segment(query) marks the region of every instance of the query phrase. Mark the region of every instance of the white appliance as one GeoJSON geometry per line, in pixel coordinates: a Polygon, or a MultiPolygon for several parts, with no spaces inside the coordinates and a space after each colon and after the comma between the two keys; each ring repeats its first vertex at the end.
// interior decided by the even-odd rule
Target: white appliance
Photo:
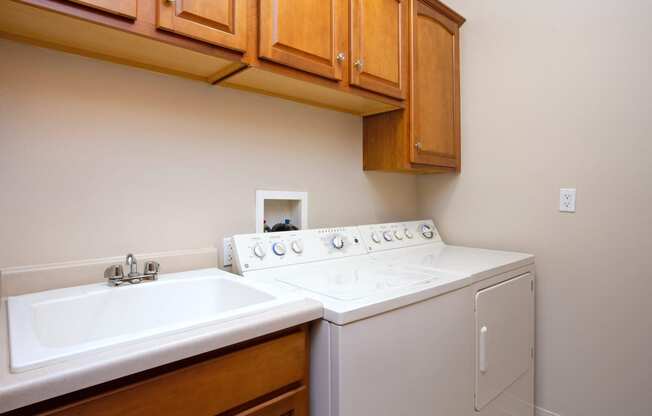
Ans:
{"type": "Polygon", "coordinates": [[[236,271],[260,284],[283,288],[320,301],[324,306],[324,318],[313,326],[311,356],[311,415],[318,416],[448,415],[532,415],[533,294],[533,258],[529,255],[449,247],[442,242],[431,220],[401,223],[234,236],[236,271]],[[463,262],[464,249],[471,260],[463,262]],[[462,266],[456,268],[459,255],[462,266]]]}

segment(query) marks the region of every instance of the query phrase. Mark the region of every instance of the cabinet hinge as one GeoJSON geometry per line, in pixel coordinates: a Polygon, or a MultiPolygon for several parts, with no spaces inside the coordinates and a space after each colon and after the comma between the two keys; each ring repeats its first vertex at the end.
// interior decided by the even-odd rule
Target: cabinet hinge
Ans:
{"type": "Polygon", "coordinates": [[[534,291],[534,280],[532,280],[531,283],[531,291],[534,291]]]}

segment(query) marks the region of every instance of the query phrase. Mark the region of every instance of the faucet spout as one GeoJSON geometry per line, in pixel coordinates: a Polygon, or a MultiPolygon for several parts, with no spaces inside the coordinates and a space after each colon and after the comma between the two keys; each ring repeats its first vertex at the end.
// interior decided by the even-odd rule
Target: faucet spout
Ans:
{"type": "Polygon", "coordinates": [[[126,260],[125,264],[129,266],[129,270],[128,277],[135,277],[139,276],[139,274],[137,270],[137,261],[135,257],[131,253],[126,256],[126,260]]]}

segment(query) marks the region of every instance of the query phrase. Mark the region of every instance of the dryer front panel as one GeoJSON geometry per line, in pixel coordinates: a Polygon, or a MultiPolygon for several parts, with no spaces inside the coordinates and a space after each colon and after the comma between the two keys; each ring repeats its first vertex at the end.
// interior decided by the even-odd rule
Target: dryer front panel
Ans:
{"type": "Polygon", "coordinates": [[[533,274],[527,273],[477,292],[475,297],[476,339],[476,380],[475,409],[480,410],[504,391],[531,368],[533,360],[534,322],[534,301],[533,274]]]}

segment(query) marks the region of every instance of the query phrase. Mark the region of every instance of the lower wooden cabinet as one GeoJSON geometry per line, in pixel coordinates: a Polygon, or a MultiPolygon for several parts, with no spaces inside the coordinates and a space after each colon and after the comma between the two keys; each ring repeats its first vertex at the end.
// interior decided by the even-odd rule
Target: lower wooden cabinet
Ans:
{"type": "Polygon", "coordinates": [[[165,366],[89,389],[18,410],[16,414],[32,414],[66,416],[77,415],[109,416],[152,415],[160,416],[215,415],[227,414],[238,416],[308,416],[309,337],[307,324],[298,328],[269,337],[165,366]]]}
{"type": "Polygon", "coordinates": [[[363,122],[364,140],[363,163],[365,170],[378,170],[420,173],[452,172],[461,170],[459,30],[465,19],[437,0],[411,0],[410,25],[410,86],[406,109],[365,117],[363,122]]]}

